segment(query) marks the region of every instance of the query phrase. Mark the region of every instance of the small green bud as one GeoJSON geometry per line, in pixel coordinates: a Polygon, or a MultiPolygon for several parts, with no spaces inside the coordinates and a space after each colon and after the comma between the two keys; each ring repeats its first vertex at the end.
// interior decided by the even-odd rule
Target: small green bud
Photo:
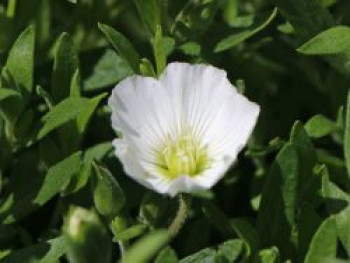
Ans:
{"type": "Polygon", "coordinates": [[[99,218],[95,212],[79,207],[74,207],[69,210],[67,218],[65,220],[64,229],[63,231],[68,243],[67,257],[71,263],[84,263],[88,262],[101,263],[106,263],[111,261],[111,240],[105,228],[100,221],[99,218]]]}

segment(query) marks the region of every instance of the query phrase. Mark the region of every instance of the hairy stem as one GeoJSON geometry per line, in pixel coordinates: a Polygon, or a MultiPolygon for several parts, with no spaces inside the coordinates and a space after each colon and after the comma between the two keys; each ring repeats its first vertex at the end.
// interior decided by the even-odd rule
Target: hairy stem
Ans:
{"type": "Polygon", "coordinates": [[[168,230],[170,237],[173,238],[177,235],[179,231],[185,222],[187,217],[188,211],[188,205],[185,200],[184,196],[180,194],[178,197],[179,199],[179,207],[176,215],[169,227],[168,230]]]}

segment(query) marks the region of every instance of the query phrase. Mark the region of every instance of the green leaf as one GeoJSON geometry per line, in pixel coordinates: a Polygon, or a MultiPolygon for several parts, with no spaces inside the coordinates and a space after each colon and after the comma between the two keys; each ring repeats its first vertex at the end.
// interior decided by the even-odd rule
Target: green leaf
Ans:
{"type": "Polygon", "coordinates": [[[259,247],[260,246],[259,241],[259,237],[257,232],[255,228],[246,220],[238,218],[237,218],[230,220],[232,227],[235,231],[238,237],[246,242],[247,248],[247,253],[246,251],[247,256],[254,253],[259,247]]]}
{"type": "Polygon", "coordinates": [[[221,211],[213,204],[209,202],[203,202],[203,209],[204,213],[214,224],[221,233],[226,237],[231,237],[235,235],[235,232],[229,220],[225,214],[221,211]]]}
{"type": "Polygon", "coordinates": [[[99,23],[98,25],[100,29],[113,47],[118,53],[118,54],[128,62],[130,66],[134,71],[134,73],[138,73],[139,71],[140,58],[139,55],[128,39],[120,33],[111,27],[107,25],[99,23]]]}
{"type": "Polygon", "coordinates": [[[334,122],[322,115],[316,115],[310,119],[305,125],[305,129],[308,134],[310,137],[319,138],[326,136],[332,133],[340,130],[340,127],[334,122]]]}
{"type": "Polygon", "coordinates": [[[20,93],[17,92],[17,91],[10,89],[4,88],[0,88],[0,101],[4,100],[8,98],[15,97],[20,97],[20,93]]]}
{"type": "Polygon", "coordinates": [[[238,0],[227,0],[223,6],[223,15],[226,22],[230,25],[234,22],[237,16],[238,12],[238,0]]]}
{"type": "Polygon", "coordinates": [[[33,263],[37,262],[44,263],[50,263],[57,262],[66,252],[67,248],[66,241],[64,237],[60,237],[53,239],[31,246],[27,247],[23,249],[14,251],[8,254],[5,258],[0,261],[3,263],[33,263]]]}
{"type": "Polygon", "coordinates": [[[33,86],[34,64],[34,58],[35,36],[35,31],[34,26],[29,26],[18,38],[14,44],[9,54],[6,64],[7,69],[14,79],[24,98],[28,99],[32,91],[33,86]]]}
{"type": "MultiPolygon", "coordinates": [[[[326,8],[322,7],[318,0],[275,0],[273,1],[278,8],[281,14],[288,20],[295,30],[300,40],[304,42],[325,30],[335,26],[335,23],[331,15],[326,8]]],[[[327,55],[323,56],[324,60],[341,73],[348,78],[350,78],[350,68],[347,63],[350,59],[350,52],[342,52],[341,54],[327,55]]]]}
{"type": "Polygon", "coordinates": [[[273,1],[278,8],[281,13],[286,19],[295,29],[302,39],[307,39],[332,26],[334,22],[331,16],[327,10],[321,6],[318,0],[306,0],[308,1],[300,0],[275,0],[273,1]]]}
{"type": "Polygon", "coordinates": [[[88,181],[88,180],[92,174],[92,162],[95,161],[101,161],[106,155],[112,151],[112,146],[111,142],[107,142],[99,144],[87,149],[84,154],[83,161],[83,169],[81,169],[79,173],[72,177],[70,183],[66,190],[67,193],[72,193],[76,192],[86,185],[88,181]]]}
{"type": "Polygon", "coordinates": [[[344,153],[346,166],[348,173],[349,178],[350,176],[350,90],[348,93],[346,109],[346,114],[345,125],[344,132],[345,130],[344,143],[344,153]]]}
{"type": "Polygon", "coordinates": [[[50,110],[54,107],[54,103],[52,98],[51,98],[50,94],[39,85],[36,88],[36,92],[38,95],[39,96],[45,101],[45,103],[49,109],[50,110]]]}
{"type": "Polygon", "coordinates": [[[138,237],[144,233],[147,229],[147,226],[142,224],[138,224],[124,230],[120,232],[116,232],[115,235],[115,240],[120,241],[127,241],[134,238],[138,237]]]}
{"type": "Polygon", "coordinates": [[[214,249],[210,248],[207,248],[202,250],[184,258],[179,261],[179,263],[198,263],[211,262],[215,262],[216,258],[216,252],[214,249]]]}
{"type": "Polygon", "coordinates": [[[81,164],[81,153],[77,152],[66,158],[60,162],[49,169],[46,175],[45,179],[41,188],[34,201],[33,202],[40,205],[44,204],[61,191],[67,186],[72,176],[79,171],[81,164]]]}
{"type": "Polygon", "coordinates": [[[167,55],[171,53],[174,48],[175,44],[174,40],[171,38],[164,38],[162,35],[162,30],[160,26],[157,26],[156,32],[155,35],[153,42],[153,48],[156,65],[157,71],[158,76],[162,73],[166,65],[167,59],[167,55]]]}
{"type": "Polygon", "coordinates": [[[316,153],[311,141],[306,132],[301,122],[297,121],[293,126],[291,133],[290,140],[292,144],[296,147],[298,154],[300,167],[299,178],[300,185],[299,186],[298,196],[299,208],[305,203],[313,203],[317,201],[318,197],[317,193],[320,185],[320,177],[315,175],[313,170],[316,163],[316,153]]]}
{"type": "Polygon", "coordinates": [[[259,250],[258,258],[257,262],[262,263],[276,263],[280,262],[280,257],[279,252],[277,247],[273,247],[268,249],[264,249],[260,251],[259,250]]]}
{"type": "Polygon", "coordinates": [[[337,235],[335,221],[335,217],[331,216],[323,222],[313,237],[310,246],[309,250],[306,256],[305,263],[318,263],[327,258],[335,258],[337,249],[337,235]]]}
{"type": "Polygon", "coordinates": [[[275,8],[271,14],[266,18],[265,18],[264,22],[257,22],[258,25],[254,24],[251,28],[243,30],[242,32],[235,34],[232,35],[220,41],[216,46],[214,50],[216,53],[224,51],[229,49],[233,47],[251,37],[262,30],[271,23],[271,22],[275,17],[277,13],[277,9],[275,8]]]}
{"type": "Polygon", "coordinates": [[[166,247],[162,250],[161,250],[157,257],[156,256],[155,263],[176,263],[179,261],[177,256],[175,252],[172,248],[168,247],[166,247]]]}
{"type": "Polygon", "coordinates": [[[307,204],[301,208],[300,214],[300,218],[302,218],[298,226],[298,248],[297,246],[298,252],[298,258],[305,260],[304,259],[304,258],[306,254],[309,247],[309,245],[313,236],[317,230],[320,225],[322,221],[321,217],[317,214],[315,210],[311,205],[307,204]]]}
{"type": "Polygon", "coordinates": [[[290,237],[292,226],[294,226],[296,222],[296,213],[298,192],[299,160],[296,147],[288,142],[282,149],[277,156],[270,169],[267,180],[264,187],[258,215],[258,222],[259,236],[261,237],[262,245],[267,246],[278,245],[282,253],[289,253],[290,247],[290,237]]]}
{"type": "Polygon", "coordinates": [[[140,64],[140,73],[144,76],[156,77],[156,74],[153,67],[152,63],[146,58],[142,58],[140,64]]]}
{"type": "Polygon", "coordinates": [[[330,214],[333,214],[335,218],[336,224],[337,233],[339,238],[348,254],[350,256],[350,234],[348,229],[350,222],[350,195],[346,193],[333,183],[329,181],[329,176],[328,171],[325,166],[322,171],[323,172],[322,177],[322,194],[325,199],[326,204],[330,214]]]}
{"type": "Polygon", "coordinates": [[[51,94],[55,102],[57,103],[70,96],[71,81],[74,75],[79,67],[79,63],[77,51],[73,42],[69,35],[66,33],[62,33],[58,39],[56,45],[54,64],[53,70],[52,81],[51,94]]]}
{"type": "Polygon", "coordinates": [[[226,260],[223,262],[236,262],[236,261],[241,255],[244,251],[244,247],[245,247],[244,241],[238,239],[234,239],[225,242],[219,245],[217,255],[217,257],[220,257],[226,260]]]}
{"type": "Polygon", "coordinates": [[[79,135],[83,135],[86,130],[86,128],[92,116],[99,104],[101,100],[107,96],[107,93],[102,93],[88,100],[86,107],[83,107],[82,111],[80,112],[79,113],[77,117],[77,130],[79,134],[79,135]]]}
{"type": "Polygon", "coordinates": [[[192,0],[187,2],[180,12],[177,15],[171,27],[171,34],[182,41],[186,41],[189,39],[193,39],[197,37],[207,30],[219,9],[220,1],[212,0],[202,0],[194,1],[192,0]]]}
{"type": "Polygon", "coordinates": [[[67,254],[68,262],[75,263],[84,263],[88,262],[101,263],[110,263],[112,258],[112,243],[109,234],[104,226],[95,212],[79,207],[71,207],[65,220],[63,228],[64,235],[66,238],[68,246],[67,254]]]}
{"type": "Polygon", "coordinates": [[[168,199],[155,193],[149,191],[147,192],[146,192],[142,200],[140,207],[140,212],[139,214],[140,218],[143,222],[152,226],[156,226],[160,224],[165,211],[169,204],[168,199]]]}
{"type": "Polygon", "coordinates": [[[153,35],[154,34],[155,34],[158,25],[161,25],[162,15],[162,6],[163,4],[161,0],[135,0],[136,5],[139,13],[141,17],[144,22],[148,27],[153,35]]]}
{"type": "Polygon", "coordinates": [[[133,74],[133,72],[128,63],[118,55],[112,49],[107,49],[98,61],[94,67],[92,73],[84,82],[84,91],[96,91],[111,85],[114,85],[125,78],[133,74]]]}
{"type": "Polygon", "coordinates": [[[320,33],[309,40],[300,47],[299,46],[298,51],[304,54],[309,55],[324,55],[337,54],[350,51],[350,27],[339,25],[341,26],[336,26],[326,30],[320,33]]]}
{"type": "Polygon", "coordinates": [[[191,56],[199,56],[201,52],[201,48],[200,44],[199,44],[195,42],[187,42],[183,44],[178,48],[185,54],[191,56]]]}
{"type": "Polygon", "coordinates": [[[81,97],[81,81],[80,72],[78,68],[73,75],[71,80],[70,87],[70,97],[81,97]]]}
{"type": "Polygon", "coordinates": [[[169,238],[168,231],[164,230],[158,230],[149,234],[138,241],[126,251],[124,259],[121,262],[125,263],[146,262],[152,258],[159,250],[161,248],[168,242],[169,238]]]}
{"type": "Polygon", "coordinates": [[[100,214],[105,216],[110,219],[112,219],[117,216],[125,205],[125,197],[123,191],[116,180],[109,171],[108,169],[97,164],[93,164],[94,170],[95,179],[93,193],[93,197],[95,206],[97,210],[100,214]]]}
{"type": "Polygon", "coordinates": [[[61,102],[45,115],[43,116],[42,120],[44,124],[40,130],[37,137],[38,139],[42,139],[44,137],[49,133],[54,130],[71,120],[77,117],[79,113],[85,110],[89,105],[89,100],[84,98],[67,98],[61,102]]]}

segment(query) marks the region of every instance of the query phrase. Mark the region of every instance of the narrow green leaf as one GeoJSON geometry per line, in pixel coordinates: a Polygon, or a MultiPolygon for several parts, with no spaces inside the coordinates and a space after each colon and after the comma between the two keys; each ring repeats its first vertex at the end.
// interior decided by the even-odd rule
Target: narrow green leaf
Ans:
{"type": "Polygon", "coordinates": [[[81,81],[80,72],[78,68],[73,75],[71,80],[70,87],[70,97],[81,97],[81,81]]]}
{"type": "Polygon", "coordinates": [[[302,218],[299,223],[298,228],[298,258],[305,260],[304,259],[304,258],[309,248],[309,245],[311,241],[313,236],[322,222],[322,218],[317,214],[315,210],[311,205],[307,204],[301,208],[299,219],[300,218],[302,218]]]}
{"type": "Polygon", "coordinates": [[[220,41],[216,46],[214,50],[216,53],[224,51],[229,49],[233,47],[251,37],[262,30],[271,23],[271,22],[275,17],[277,13],[276,7],[273,11],[267,18],[264,22],[258,25],[254,25],[249,29],[244,30],[238,34],[234,34],[220,41]]]}
{"type": "Polygon", "coordinates": [[[144,76],[156,77],[156,74],[153,67],[152,63],[146,58],[142,58],[140,64],[140,73],[144,76]]]}
{"type": "Polygon", "coordinates": [[[139,216],[142,221],[143,222],[152,226],[156,226],[161,223],[164,213],[169,204],[168,199],[164,197],[150,191],[146,192],[141,202],[139,216]]]}
{"type": "Polygon", "coordinates": [[[335,221],[335,217],[331,216],[323,222],[315,234],[310,244],[309,250],[306,256],[305,263],[318,263],[327,258],[336,258],[337,242],[337,235],[335,221]]]}
{"type": "Polygon", "coordinates": [[[162,30],[160,26],[157,26],[155,36],[153,45],[154,55],[156,63],[157,73],[158,76],[162,73],[166,65],[166,56],[164,48],[162,44],[162,38],[163,40],[162,34],[162,30]]]}
{"type": "Polygon", "coordinates": [[[81,164],[81,153],[77,152],[68,157],[52,167],[48,171],[42,186],[34,201],[33,202],[40,205],[44,204],[54,196],[64,189],[64,187],[68,185],[70,179],[73,175],[79,171],[81,164]]]}
{"type": "Polygon", "coordinates": [[[86,130],[86,128],[92,116],[95,111],[101,100],[107,96],[107,93],[102,93],[88,100],[87,104],[83,109],[81,112],[79,112],[77,119],[77,130],[79,134],[79,135],[83,135],[86,130]]]}
{"type": "Polygon", "coordinates": [[[296,147],[288,142],[282,149],[277,156],[270,169],[267,180],[264,187],[258,215],[258,223],[259,235],[261,238],[262,246],[267,246],[278,245],[278,246],[282,253],[290,253],[290,236],[292,227],[296,224],[296,210],[298,203],[299,159],[297,153],[296,147]]]}
{"type": "Polygon", "coordinates": [[[279,252],[277,247],[273,247],[268,249],[264,249],[260,251],[259,252],[258,257],[258,261],[256,262],[263,263],[279,263],[280,261],[280,257],[279,252]]]}
{"type": "Polygon", "coordinates": [[[230,220],[232,227],[235,231],[240,239],[245,241],[247,250],[246,255],[247,253],[247,256],[256,252],[260,246],[260,242],[258,234],[256,229],[246,220],[238,218],[237,218],[230,220]]]}
{"type": "Polygon", "coordinates": [[[115,234],[115,239],[119,241],[127,241],[134,238],[138,237],[144,233],[147,229],[147,226],[142,224],[137,224],[139,225],[135,225],[115,234]]]}
{"type": "Polygon", "coordinates": [[[125,197],[123,192],[116,180],[109,171],[109,170],[97,164],[93,164],[95,175],[95,180],[93,192],[93,197],[95,206],[98,212],[103,215],[110,219],[112,219],[118,215],[124,206],[125,202],[125,197]]]}
{"type": "Polygon", "coordinates": [[[308,1],[300,0],[275,0],[273,1],[278,8],[281,13],[286,19],[295,29],[298,34],[305,40],[313,36],[330,27],[334,24],[332,17],[328,11],[320,5],[319,0],[306,0],[308,1]]]}
{"type": "Polygon", "coordinates": [[[184,258],[179,261],[179,263],[189,263],[206,262],[215,262],[216,258],[216,252],[214,249],[210,248],[207,248],[202,250],[184,258]]]}
{"type": "Polygon", "coordinates": [[[168,231],[164,230],[158,230],[149,234],[138,241],[131,247],[127,250],[124,258],[121,262],[125,263],[146,262],[152,258],[169,240],[168,231]]]}
{"type": "Polygon", "coordinates": [[[245,247],[244,241],[238,239],[234,239],[225,242],[219,245],[217,255],[217,257],[220,257],[226,261],[223,262],[235,262],[241,255],[244,251],[244,247],[245,247]]]}
{"type": "Polygon", "coordinates": [[[238,12],[238,0],[227,0],[226,2],[225,0],[225,5],[223,5],[223,15],[226,22],[230,25],[234,22],[237,16],[238,12]]]}
{"type": "Polygon", "coordinates": [[[155,260],[155,263],[178,263],[178,258],[174,250],[170,247],[165,247],[158,255],[155,260]]]}
{"type": "Polygon", "coordinates": [[[29,26],[18,38],[14,44],[9,54],[6,65],[7,69],[15,80],[24,98],[28,99],[32,91],[33,86],[34,64],[34,58],[35,36],[35,31],[34,26],[29,26]]]}
{"type": "Polygon", "coordinates": [[[330,120],[324,116],[322,115],[316,115],[310,119],[305,125],[305,129],[306,131],[310,137],[319,138],[326,136],[332,133],[340,130],[340,129],[336,123],[330,120]]]}
{"type": "Polygon", "coordinates": [[[46,104],[50,111],[54,106],[54,103],[52,98],[51,98],[50,94],[39,85],[36,88],[36,92],[38,95],[39,96],[44,100],[46,104]]]}
{"type": "Polygon", "coordinates": [[[318,197],[317,193],[321,182],[320,177],[315,175],[313,170],[316,163],[316,153],[311,141],[301,122],[297,121],[293,126],[291,133],[290,140],[292,144],[296,147],[298,153],[300,170],[299,175],[299,183],[298,198],[299,206],[301,206],[305,203],[309,203],[311,204],[317,201],[318,197]]]}
{"type": "Polygon", "coordinates": [[[183,44],[178,48],[185,54],[191,56],[199,56],[201,52],[201,47],[199,43],[193,42],[187,42],[183,44]]]}
{"type": "Polygon", "coordinates": [[[79,63],[77,51],[73,42],[69,35],[66,33],[62,33],[58,39],[56,45],[56,49],[54,63],[53,71],[52,80],[51,94],[56,104],[69,96],[70,94],[71,81],[74,75],[79,67],[79,63]]]}
{"type": "Polygon", "coordinates": [[[106,155],[112,151],[112,146],[111,142],[107,142],[99,144],[87,149],[84,154],[83,161],[83,169],[81,169],[79,173],[72,177],[70,183],[65,192],[68,193],[72,193],[76,192],[86,185],[88,181],[88,180],[92,174],[92,162],[95,161],[101,161],[106,155]]]}
{"type": "MultiPolygon", "coordinates": [[[[300,40],[304,42],[325,30],[335,26],[335,22],[332,16],[327,9],[321,6],[320,1],[316,0],[272,0],[278,8],[280,12],[294,28],[300,40]]],[[[323,59],[329,63],[333,67],[349,79],[350,77],[350,68],[348,65],[350,58],[350,52],[343,52],[339,54],[329,55],[323,56],[323,59]]]]}
{"type": "Polygon", "coordinates": [[[302,53],[309,55],[324,55],[337,54],[345,52],[350,51],[350,27],[344,26],[336,26],[322,32],[309,40],[296,50],[302,53]]]}
{"type": "Polygon", "coordinates": [[[184,42],[190,39],[193,39],[204,33],[212,23],[212,21],[216,14],[219,9],[221,1],[211,0],[200,0],[194,1],[192,0],[187,2],[180,12],[177,15],[171,27],[171,31],[172,35],[184,42]]]}
{"type": "Polygon", "coordinates": [[[4,100],[8,98],[15,97],[19,97],[20,95],[21,94],[16,91],[11,89],[4,88],[0,88],[0,101],[4,100]]]}
{"type": "Polygon", "coordinates": [[[108,86],[116,84],[123,79],[133,74],[133,72],[128,63],[112,50],[108,48],[104,54],[103,54],[94,67],[92,73],[84,82],[84,91],[94,91],[99,90],[108,86]]]}
{"type": "Polygon", "coordinates": [[[350,90],[348,93],[346,109],[346,116],[345,125],[344,132],[345,130],[344,143],[344,153],[347,171],[348,171],[348,175],[350,178],[350,90]]]}
{"type": "Polygon", "coordinates": [[[329,180],[328,170],[324,166],[322,177],[322,194],[325,199],[326,204],[330,214],[334,214],[335,219],[337,232],[339,238],[348,254],[350,256],[350,233],[348,230],[350,222],[350,195],[346,193],[336,185],[329,180]]]}
{"type": "Polygon", "coordinates": [[[141,17],[144,22],[148,27],[153,35],[154,34],[155,34],[158,25],[161,25],[162,15],[162,1],[158,0],[134,0],[136,4],[139,13],[141,17]]]}
{"type": "Polygon", "coordinates": [[[209,202],[203,202],[203,209],[204,213],[214,224],[224,236],[228,238],[234,236],[235,232],[231,225],[230,221],[229,220],[225,214],[221,211],[213,204],[209,202]]]}
{"type": "Polygon", "coordinates": [[[26,263],[31,262],[50,263],[57,262],[57,260],[65,254],[67,249],[66,241],[64,237],[59,237],[31,246],[27,247],[23,249],[14,251],[9,253],[5,258],[0,260],[3,263],[26,263]]]}
{"type": "Polygon", "coordinates": [[[86,109],[89,104],[89,100],[84,98],[67,98],[61,102],[45,115],[43,116],[42,120],[44,124],[40,130],[37,137],[38,139],[42,139],[44,137],[49,133],[64,124],[73,119],[77,117],[79,113],[86,109]]]}
{"type": "Polygon", "coordinates": [[[140,58],[139,55],[133,46],[127,38],[117,31],[111,27],[107,25],[99,23],[98,25],[100,29],[113,47],[118,53],[118,54],[126,60],[134,71],[136,73],[140,72],[139,71],[140,58]]]}

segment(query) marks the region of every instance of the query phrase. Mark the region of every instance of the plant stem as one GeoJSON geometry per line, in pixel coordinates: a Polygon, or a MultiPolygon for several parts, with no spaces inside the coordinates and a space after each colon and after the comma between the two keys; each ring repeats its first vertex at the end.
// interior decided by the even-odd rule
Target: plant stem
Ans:
{"type": "Polygon", "coordinates": [[[187,217],[188,211],[188,206],[186,203],[184,196],[180,194],[179,197],[179,207],[176,215],[169,227],[168,230],[170,237],[173,238],[177,235],[179,231],[185,222],[187,217]]]}

